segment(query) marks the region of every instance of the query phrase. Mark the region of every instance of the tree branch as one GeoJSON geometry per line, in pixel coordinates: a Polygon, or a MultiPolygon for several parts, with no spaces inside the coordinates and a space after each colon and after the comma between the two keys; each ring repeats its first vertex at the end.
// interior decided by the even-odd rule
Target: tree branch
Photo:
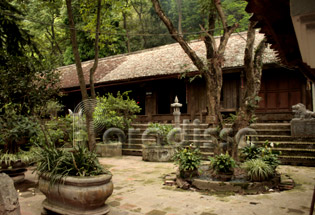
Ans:
{"type": "Polygon", "coordinates": [[[158,0],[151,0],[153,4],[155,10],[157,14],[166,26],[173,39],[177,41],[189,57],[200,72],[204,73],[206,72],[204,63],[203,62],[197,55],[195,51],[191,49],[189,45],[187,43],[182,36],[179,35],[176,29],[173,25],[170,19],[166,16],[161,8],[160,4],[158,0]]]}
{"type": "Polygon", "coordinates": [[[220,19],[222,23],[224,31],[227,31],[227,26],[228,28],[226,18],[221,5],[221,1],[219,0],[213,0],[213,2],[215,6],[219,16],[220,16],[220,19]]]}
{"type": "Polygon", "coordinates": [[[217,47],[216,42],[213,36],[209,33],[208,34],[208,30],[207,32],[202,25],[199,25],[201,29],[205,34],[206,32],[206,35],[210,38],[211,42],[213,45],[212,46],[214,47],[212,47],[214,51],[214,55],[217,51],[217,47]]]}
{"type": "Polygon", "coordinates": [[[230,36],[231,36],[231,35],[239,25],[238,23],[235,23],[230,27],[225,28],[228,30],[224,30],[223,36],[221,38],[220,44],[218,49],[218,53],[220,56],[224,54],[226,46],[230,36]]]}
{"type": "Polygon", "coordinates": [[[253,53],[255,37],[255,31],[254,26],[255,26],[257,22],[255,22],[251,21],[249,24],[247,34],[247,39],[244,55],[244,68],[246,75],[246,76],[250,75],[253,68],[253,53]]]}
{"type": "Polygon", "coordinates": [[[255,68],[260,67],[262,66],[263,62],[263,54],[266,47],[266,41],[267,41],[265,37],[259,44],[257,47],[256,52],[255,50],[254,62],[254,66],[255,68]]]}

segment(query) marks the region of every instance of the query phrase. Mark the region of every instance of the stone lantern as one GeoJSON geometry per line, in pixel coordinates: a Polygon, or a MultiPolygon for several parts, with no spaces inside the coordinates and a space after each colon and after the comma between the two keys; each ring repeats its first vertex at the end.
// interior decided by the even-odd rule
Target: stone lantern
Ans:
{"type": "Polygon", "coordinates": [[[180,116],[181,114],[180,109],[182,106],[183,105],[179,103],[177,96],[176,96],[173,104],[171,104],[171,108],[172,107],[174,111],[173,111],[175,126],[175,128],[180,128],[180,116]]]}

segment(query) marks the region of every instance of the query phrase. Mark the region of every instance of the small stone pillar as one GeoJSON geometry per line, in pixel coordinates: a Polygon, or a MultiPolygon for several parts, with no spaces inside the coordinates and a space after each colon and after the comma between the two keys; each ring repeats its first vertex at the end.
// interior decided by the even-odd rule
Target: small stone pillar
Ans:
{"type": "Polygon", "coordinates": [[[176,96],[173,104],[171,104],[171,107],[174,108],[173,114],[174,116],[175,128],[180,128],[180,117],[181,113],[180,111],[180,107],[182,107],[182,104],[179,103],[177,96],[176,96]]]}

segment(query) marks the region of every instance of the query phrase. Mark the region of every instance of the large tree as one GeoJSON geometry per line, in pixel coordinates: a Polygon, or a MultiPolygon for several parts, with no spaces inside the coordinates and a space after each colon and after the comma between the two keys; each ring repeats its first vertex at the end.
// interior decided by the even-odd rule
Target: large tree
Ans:
{"type": "MultiPolygon", "coordinates": [[[[249,23],[247,35],[246,46],[244,52],[244,64],[245,84],[244,91],[241,100],[240,107],[237,113],[237,116],[232,126],[233,131],[232,134],[236,134],[236,132],[245,127],[249,126],[251,120],[253,116],[258,105],[259,99],[258,95],[260,90],[261,84],[261,80],[263,64],[263,54],[265,50],[266,46],[266,40],[265,38],[260,41],[258,45],[255,50],[255,39],[256,31],[254,27],[258,23],[253,21],[249,23]]],[[[237,153],[238,144],[235,139],[232,151],[233,157],[237,158],[238,152],[237,153]]]]}
{"type": "MultiPolygon", "coordinates": [[[[79,52],[78,47],[76,31],[73,14],[72,11],[72,7],[71,0],[66,0],[67,9],[69,22],[70,29],[70,33],[72,46],[72,50],[74,55],[77,73],[78,79],[79,81],[82,98],[83,101],[87,101],[89,98],[86,86],[86,84],[83,71],[79,52]]],[[[94,131],[93,122],[92,110],[89,105],[86,105],[86,124],[88,136],[88,147],[90,151],[94,150],[95,144],[95,135],[94,131]]]]}
{"type": "Polygon", "coordinates": [[[222,67],[224,63],[224,53],[228,40],[230,36],[238,26],[238,24],[233,24],[232,26],[228,26],[227,21],[222,8],[220,0],[204,1],[208,8],[208,17],[207,22],[208,30],[204,30],[205,32],[206,58],[206,62],[202,60],[190,46],[184,38],[178,32],[171,21],[166,15],[162,9],[159,0],[151,0],[154,6],[155,11],[166,26],[173,39],[177,41],[199,71],[204,77],[206,81],[206,92],[208,100],[207,109],[208,107],[209,122],[217,124],[222,124],[222,117],[220,111],[220,100],[222,84],[222,67]],[[222,26],[223,32],[220,40],[220,44],[217,46],[216,42],[213,36],[215,23],[218,17],[222,26]]]}

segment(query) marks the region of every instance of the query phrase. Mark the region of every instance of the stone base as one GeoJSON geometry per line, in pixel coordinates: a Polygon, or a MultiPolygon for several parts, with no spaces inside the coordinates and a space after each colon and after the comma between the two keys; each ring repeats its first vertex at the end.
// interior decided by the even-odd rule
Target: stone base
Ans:
{"type": "Polygon", "coordinates": [[[280,176],[277,176],[272,179],[267,181],[261,182],[234,182],[232,181],[228,182],[216,181],[201,179],[195,179],[192,181],[192,185],[198,189],[201,190],[205,190],[213,192],[231,192],[247,194],[255,194],[261,192],[267,191],[272,188],[272,189],[277,187],[280,183],[280,176]]]}
{"type": "Polygon", "coordinates": [[[122,156],[122,143],[118,142],[114,143],[105,143],[107,144],[100,143],[96,144],[96,154],[99,156],[103,157],[107,157],[122,156]]]}
{"type": "Polygon", "coordinates": [[[6,173],[14,182],[14,184],[17,184],[23,182],[25,177],[25,172],[28,170],[25,168],[21,168],[15,169],[16,168],[12,169],[1,169],[0,173],[6,173]]]}
{"type": "Polygon", "coordinates": [[[142,155],[142,159],[145,161],[158,162],[167,162],[172,161],[172,159],[175,153],[175,147],[173,146],[160,146],[154,145],[150,146],[146,145],[143,145],[142,155]]]}
{"type": "Polygon", "coordinates": [[[64,215],[103,215],[108,214],[110,210],[108,205],[104,204],[104,206],[96,209],[90,210],[84,210],[84,211],[76,209],[76,208],[71,209],[65,208],[51,204],[45,199],[42,204],[43,206],[47,211],[43,210],[42,214],[49,214],[49,211],[64,215]]]}
{"type": "Polygon", "coordinates": [[[296,137],[315,137],[315,119],[292,119],[291,122],[291,136],[296,137]]]}

